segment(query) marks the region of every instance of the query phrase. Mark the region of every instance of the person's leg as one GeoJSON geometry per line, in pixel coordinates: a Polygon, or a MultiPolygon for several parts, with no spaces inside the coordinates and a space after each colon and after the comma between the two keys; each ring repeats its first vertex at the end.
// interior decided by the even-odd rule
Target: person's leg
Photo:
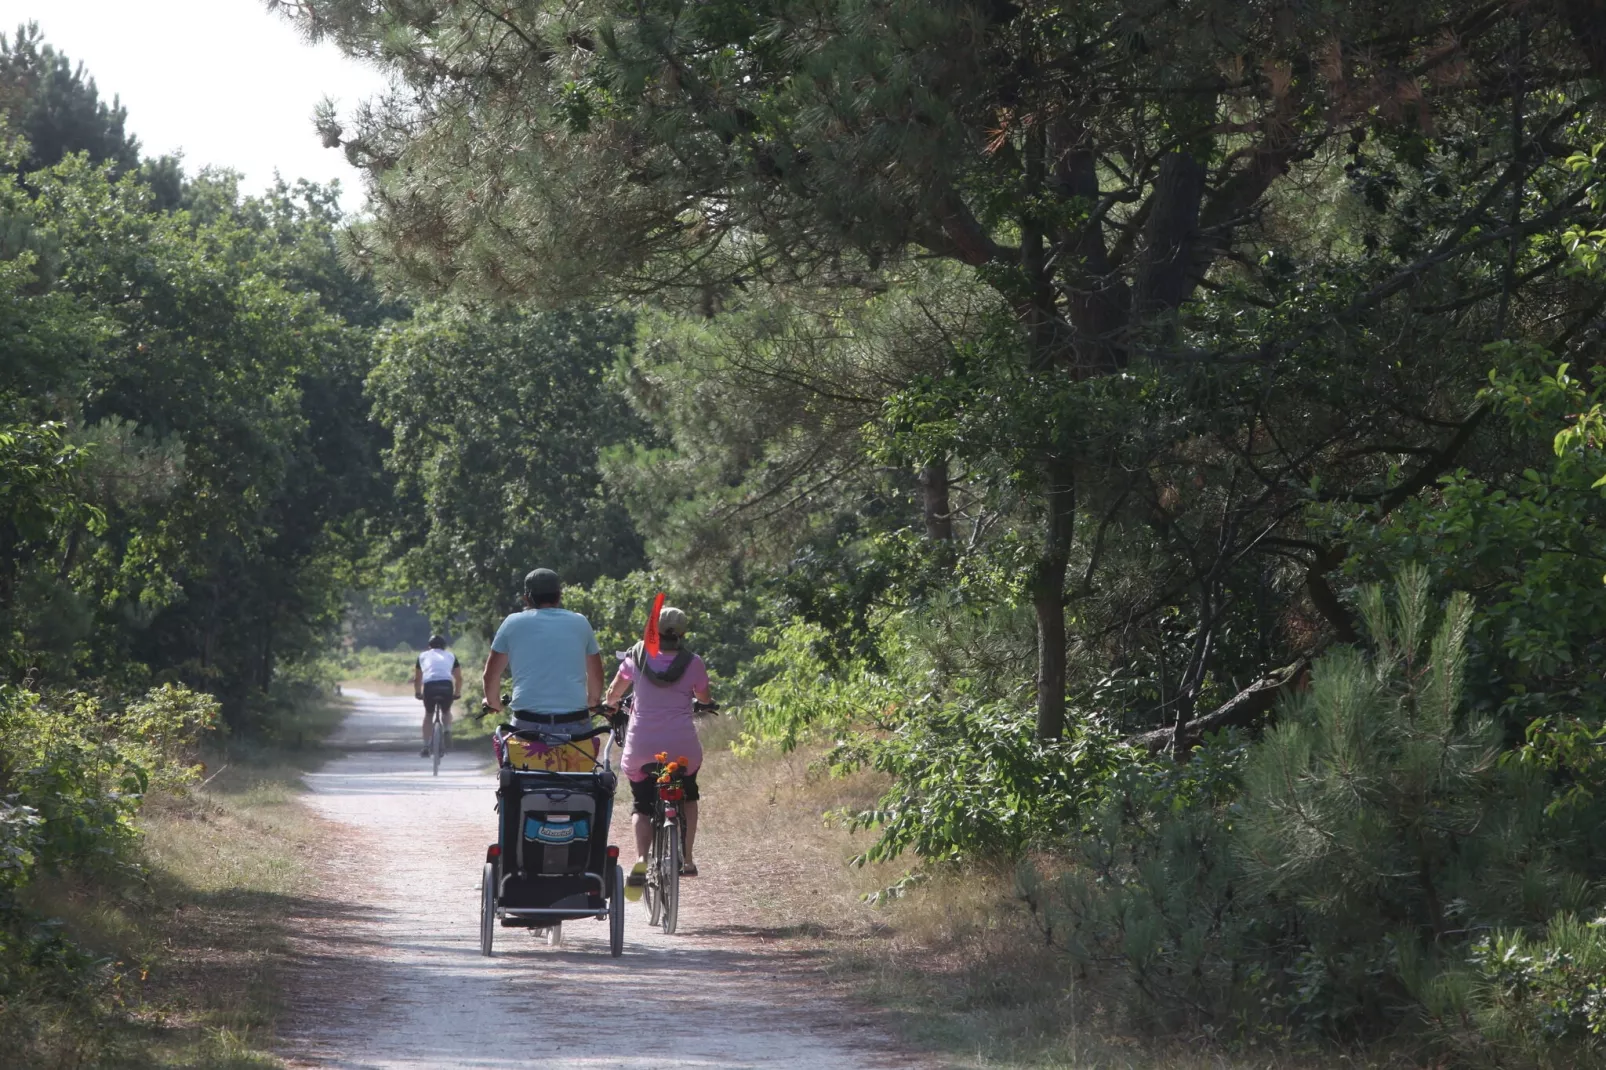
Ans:
{"type": "Polygon", "coordinates": [[[644,871],[644,863],[651,844],[653,829],[653,809],[656,798],[656,784],[651,765],[643,771],[643,779],[630,781],[633,807],[632,822],[637,851],[635,865],[644,871]]]}
{"type": "Polygon", "coordinates": [[[639,813],[632,814],[633,827],[637,852],[636,859],[638,863],[644,862],[650,847],[653,833],[652,816],[639,813]]]}
{"type": "Polygon", "coordinates": [[[423,697],[424,712],[421,729],[423,747],[420,753],[421,757],[429,757],[432,738],[432,728],[433,720],[432,716],[433,696],[426,690],[423,697]]]}
{"type": "Polygon", "coordinates": [[[698,825],[699,802],[689,800],[682,803],[681,810],[685,821],[684,854],[683,862],[687,865],[695,865],[693,849],[698,825]]]}

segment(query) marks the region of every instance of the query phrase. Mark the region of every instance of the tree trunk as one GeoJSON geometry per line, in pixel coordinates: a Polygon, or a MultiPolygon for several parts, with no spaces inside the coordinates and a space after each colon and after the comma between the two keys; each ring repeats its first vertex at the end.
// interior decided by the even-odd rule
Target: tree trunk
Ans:
{"type": "Polygon", "coordinates": [[[265,623],[265,627],[260,662],[260,690],[265,694],[269,692],[273,673],[274,661],[274,623],[273,616],[274,610],[270,609],[270,615],[265,623]]]}
{"type": "Polygon", "coordinates": [[[950,498],[949,470],[946,459],[940,459],[921,468],[918,479],[922,489],[924,521],[928,538],[938,542],[950,542],[953,538],[953,529],[950,498]]]}
{"type": "Polygon", "coordinates": [[[1065,580],[1074,532],[1076,500],[1075,477],[1070,465],[1057,458],[1048,462],[1045,467],[1048,478],[1044,543],[1033,571],[1032,594],[1036,618],[1038,646],[1037,713],[1037,733],[1040,739],[1056,739],[1063,735],[1065,724],[1065,701],[1067,681],[1067,640],[1065,622],[1065,580]]]}
{"type": "Polygon", "coordinates": [[[1145,231],[1145,247],[1135,280],[1133,307],[1138,319],[1138,329],[1158,329],[1158,335],[1151,343],[1170,338],[1173,326],[1169,321],[1196,284],[1192,276],[1200,208],[1205,189],[1206,169],[1190,151],[1173,151],[1161,161],[1145,231]],[[1162,324],[1153,323],[1156,319],[1167,321],[1162,324]]]}

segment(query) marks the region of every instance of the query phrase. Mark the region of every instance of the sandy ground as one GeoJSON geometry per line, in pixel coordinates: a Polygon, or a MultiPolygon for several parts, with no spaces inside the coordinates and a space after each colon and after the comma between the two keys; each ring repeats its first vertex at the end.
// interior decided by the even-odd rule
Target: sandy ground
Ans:
{"type": "MultiPolygon", "coordinates": [[[[679,931],[674,937],[649,928],[644,907],[634,903],[627,917],[625,956],[609,957],[606,921],[567,922],[561,947],[551,948],[526,929],[497,929],[495,957],[481,957],[478,944],[479,881],[486,845],[494,839],[494,778],[486,751],[448,754],[437,778],[417,752],[419,705],[411,699],[350,692],[355,706],[333,743],[348,753],[307,778],[310,806],[336,825],[335,848],[324,864],[317,909],[298,920],[300,964],[290,996],[283,1054],[292,1066],[354,1068],[731,1068],[801,1066],[814,1070],[918,1066],[858,1011],[832,999],[806,958],[785,951],[748,923],[741,901],[742,846],[718,841],[716,820],[698,854],[705,876],[684,882],[679,931]]],[[[611,839],[624,844],[628,831],[616,820],[611,839]]]]}

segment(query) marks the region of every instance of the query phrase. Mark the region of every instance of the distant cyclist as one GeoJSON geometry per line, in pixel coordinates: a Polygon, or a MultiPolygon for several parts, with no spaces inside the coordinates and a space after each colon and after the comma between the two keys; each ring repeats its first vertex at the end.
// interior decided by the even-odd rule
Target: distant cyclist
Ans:
{"type": "Polygon", "coordinates": [[[448,651],[446,639],[438,633],[429,639],[427,648],[418,656],[413,675],[414,697],[423,700],[425,710],[422,725],[424,746],[420,753],[425,759],[431,756],[430,744],[434,714],[439,711],[444,734],[451,724],[451,706],[453,701],[461,698],[462,684],[462,670],[455,655],[448,651]]]}
{"type": "Polygon", "coordinates": [[[637,860],[626,880],[634,888],[645,884],[646,858],[652,840],[656,782],[660,767],[653,756],[664,751],[675,761],[686,759],[687,769],[683,779],[684,849],[681,876],[697,876],[693,852],[697,828],[699,791],[696,776],[702,761],[702,750],[693,719],[695,700],[710,703],[710,681],[704,660],[682,646],[689,620],[682,610],[668,606],[660,612],[658,623],[660,654],[650,657],[640,642],[625,655],[604,702],[615,706],[630,687],[635,689],[634,711],[620,764],[632,787],[637,860]]]}

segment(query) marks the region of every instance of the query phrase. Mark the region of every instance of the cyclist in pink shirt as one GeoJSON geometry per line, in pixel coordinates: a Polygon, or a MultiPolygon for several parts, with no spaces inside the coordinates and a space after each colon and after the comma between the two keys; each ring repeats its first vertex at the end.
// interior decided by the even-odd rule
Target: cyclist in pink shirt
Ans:
{"type": "Polygon", "coordinates": [[[697,828],[699,792],[695,776],[702,762],[702,751],[693,720],[693,700],[710,703],[708,671],[702,659],[682,646],[688,622],[685,612],[669,606],[661,610],[658,622],[660,654],[649,657],[640,643],[625,655],[604,702],[613,707],[633,685],[636,699],[620,764],[632,788],[637,860],[627,878],[627,885],[638,887],[645,883],[646,857],[650,846],[657,776],[661,769],[654,755],[666,751],[673,760],[687,759],[682,810],[685,821],[683,876],[697,876],[693,851],[697,828]]]}

